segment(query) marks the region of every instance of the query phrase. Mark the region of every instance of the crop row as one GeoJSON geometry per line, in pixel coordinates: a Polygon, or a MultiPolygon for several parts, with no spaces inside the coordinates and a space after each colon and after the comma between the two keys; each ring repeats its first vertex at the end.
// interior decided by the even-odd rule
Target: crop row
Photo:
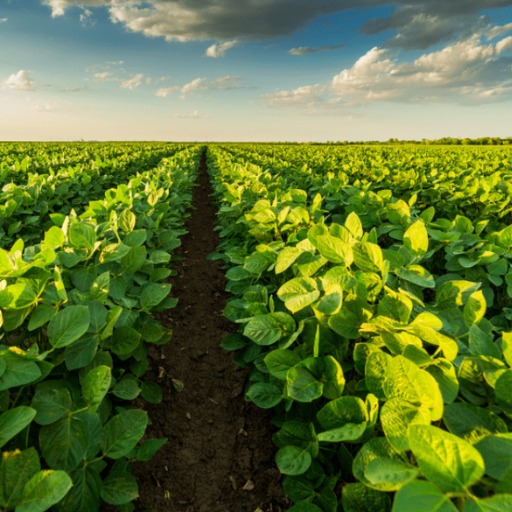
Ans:
{"type": "Polygon", "coordinates": [[[138,495],[137,483],[131,473],[132,461],[148,461],[166,440],[149,439],[139,445],[149,420],[145,412],[126,403],[140,395],[149,402],[159,403],[162,392],[156,383],[142,380],[149,366],[147,357],[148,343],[164,344],[172,334],[152,317],[152,312],[175,307],[176,299],[169,297],[170,285],[166,284],[172,252],[179,244],[192,195],[201,148],[191,146],[163,162],[156,168],[135,176],[91,201],[80,215],[75,211],[50,215],[54,225],[33,245],[27,247],[21,237],[8,251],[0,248],[0,306],[2,310],[0,360],[0,445],[4,451],[0,474],[0,506],[6,511],[14,509],[18,512],[41,512],[56,504],[56,510],[71,512],[91,512],[99,509],[101,499],[125,512],[133,510],[132,502],[138,495]]]}
{"type": "MultiPolygon", "coordinates": [[[[277,465],[284,475],[284,491],[295,503],[293,512],[380,511],[507,511],[512,505],[512,387],[512,338],[510,320],[512,227],[508,226],[511,179],[509,153],[490,167],[475,165],[450,169],[444,163],[450,152],[439,152],[437,173],[428,161],[428,173],[417,163],[392,173],[384,160],[370,172],[363,161],[358,166],[298,165],[275,156],[276,148],[250,149],[233,146],[209,148],[208,161],[219,205],[220,252],[212,256],[229,262],[227,289],[235,295],[225,310],[225,317],[240,324],[239,332],[224,339],[225,348],[239,351],[233,361],[252,368],[247,398],[261,407],[275,409],[277,465]]],[[[348,158],[356,159],[363,149],[344,150],[348,158]]],[[[293,162],[301,160],[300,150],[284,147],[281,153],[298,152],[293,162]]],[[[467,158],[459,149],[455,159],[467,158]]]]}

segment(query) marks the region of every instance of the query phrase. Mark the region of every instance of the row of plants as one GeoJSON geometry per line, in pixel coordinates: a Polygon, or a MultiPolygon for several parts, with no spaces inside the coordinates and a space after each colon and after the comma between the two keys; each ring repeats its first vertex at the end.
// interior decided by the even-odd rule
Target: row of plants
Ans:
{"type": "MultiPolygon", "coordinates": [[[[219,206],[220,251],[210,257],[227,262],[228,290],[234,295],[223,314],[240,325],[237,334],[229,335],[222,343],[227,350],[236,350],[235,363],[252,368],[246,397],[258,406],[275,410],[277,466],[284,475],[283,490],[294,501],[293,512],[418,511],[506,511],[512,508],[512,337],[506,304],[510,301],[512,228],[507,226],[506,206],[496,211],[479,205],[495,201],[467,193],[475,183],[494,195],[508,187],[511,176],[508,168],[459,170],[467,182],[451,169],[440,184],[423,180],[424,171],[411,169],[406,172],[419,174],[407,184],[390,173],[371,173],[343,168],[339,170],[295,166],[273,156],[253,157],[259,150],[236,147],[209,147],[208,162],[219,206]]],[[[279,148],[300,160],[301,149],[279,148]]],[[[260,153],[275,151],[267,146],[260,153]]]]}
{"type": "Polygon", "coordinates": [[[180,245],[179,237],[184,233],[183,224],[188,215],[202,147],[190,146],[150,171],[134,176],[125,183],[106,191],[102,200],[91,200],[83,213],[55,214],[51,216],[54,224],[35,245],[26,246],[21,238],[8,250],[0,249],[0,305],[1,309],[0,384],[0,445],[2,449],[2,463],[0,467],[0,505],[4,511],[43,512],[51,507],[60,512],[95,512],[102,501],[116,506],[122,512],[130,512],[138,495],[137,483],[131,473],[132,462],[149,460],[167,439],[148,439],[140,443],[149,422],[147,413],[132,406],[129,402],[140,396],[151,403],[158,403],[163,395],[157,383],[142,380],[149,366],[147,358],[148,344],[165,344],[173,334],[156,320],[151,313],[174,307],[177,299],[169,297],[170,287],[166,282],[172,271],[168,268],[173,250],[180,245]]]}
{"type": "MultiPolygon", "coordinates": [[[[42,238],[42,234],[53,225],[51,214],[69,214],[72,209],[79,213],[85,209],[91,199],[101,199],[107,189],[115,187],[127,181],[130,177],[149,170],[155,167],[166,158],[171,157],[178,151],[180,146],[170,145],[160,152],[148,153],[139,151],[131,154],[126,147],[121,154],[111,158],[106,158],[107,154],[100,152],[91,161],[85,160],[86,164],[64,165],[56,172],[51,169],[46,173],[34,172],[27,172],[27,165],[34,166],[32,161],[28,155],[22,160],[16,160],[16,165],[5,166],[2,178],[2,191],[0,195],[0,247],[10,246],[20,237],[27,243],[37,242],[42,238]],[[12,178],[6,178],[10,172],[12,178]],[[15,181],[12,176],[17,176],[15,181]]],[[[37,171],[41,171],[42,166],[36,166],[37,171]]],[[[51,153],[46,156],[48,160],[52,157],[51,153]]],[[[69,150],[63,153],[68,156],[69,150]]]]}

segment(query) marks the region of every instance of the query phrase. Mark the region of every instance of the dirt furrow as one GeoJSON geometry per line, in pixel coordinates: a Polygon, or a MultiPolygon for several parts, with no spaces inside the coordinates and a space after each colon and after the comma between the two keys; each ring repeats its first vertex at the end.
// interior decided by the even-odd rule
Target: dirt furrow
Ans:
{"type": "Polygon", "coordinates": [[[180,300],[176,308],[160,314],[159,320],[174,331],[172,340],[164,346],[150,346],[151,367],[146,378],[160,382],[164,397],[161,404],[144,406],[153,422],[146,434],[151,438],[167,437],[169,441],[149,463],[140,463],[133,469],[140,486],[140,497],[135,503],[138,510],[149,509],[153,512],[227,512],[285,511],[290,504],[281,491],[280,475],[274,464],[275,448],[271,441],[272,431],[271,414],[243,400],[249,372],[232,364],[231,355],[219,346],[224,337],[237,327],[221,315],[230,294],[224,292],[226,283],[220,262],[213,262],[206,259],[209,254],[215,252],[218,240],[214,227],[216,212],[211,196],[213,191],[206,168],[206,158],[203,154],[197,187],[194,191],[194,209],[185,227],[189,233],[182,238],[182,245],[175,253],[184,259],[173,266],[179,273],[170,279],[172,286],[171,294],[180,300]],[[172,380],[183,382],[184,388],[178,392],[179,384],[172,380]]]}

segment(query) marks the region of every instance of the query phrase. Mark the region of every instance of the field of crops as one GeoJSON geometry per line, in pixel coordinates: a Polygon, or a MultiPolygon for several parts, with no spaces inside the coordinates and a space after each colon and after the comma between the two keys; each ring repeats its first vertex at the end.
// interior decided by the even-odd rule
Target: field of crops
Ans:
{"type": "MultiPolygon", "coordinates": [[[[222,315],[231,322],[230,333],[221,340],[231,369],[243,368],[245,399],[271,414],[274,434],[264,441],[276,445],[275,464],[282,476],[283,501],[275,497],[274,508],[264,489],[256,486],[255,511],[235,500],[253,490],[259,474],[270,468],[252,466],[249,479],[241,491],[234,476],[225,474],[231,502],[223,507],[168,494],[157,478],[151,492],[167,499],[152,512],[506,512],[512,510],[512,151],[505,147],[349,146],[350,147],[225,144],[13,144],[0,146],[0,440],[4,452],[0,469],[0,507],[18,512],[95,512],[102,501],[131,512],[139,502],[137,481],[131,473],[133,463],[148,461],[157,453],[159,463],[172,473],[173,443],[188,449],[172,424],[158,427],[170,440],[154,438],[143,403],[173,405],[170,393],[221,403],[175,378],[163,393],[152,371],[160,363],[147,358],[154,345],[172,345],[171,330],[158,320],[181,298],[172,296],[170,283],[177,274],[175,254],[186,234],[185,221],[202,205],[193,202],[205,162],[217,213],[218,250],[187,271],[194,274],[207,265],[222,264],[230,297],[222,315]]],[[[212,433],[205,414],[193,428],[212,433]]],[[[194,462],[215,468],[217,455],[194,462]]],[[[187,321],[179,325],[186,338],[187,321]]]]}

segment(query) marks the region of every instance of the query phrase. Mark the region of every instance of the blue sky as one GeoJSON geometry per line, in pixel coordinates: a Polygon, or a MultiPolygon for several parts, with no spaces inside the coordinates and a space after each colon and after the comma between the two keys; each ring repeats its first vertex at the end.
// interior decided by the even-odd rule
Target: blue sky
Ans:
{"type": "Polygon", "coordinates": [[[305,141],[433,138],[444,137],[512,136],[512,0],[396,0],[168,0],[3,0],[0,6],[0,140],[160,140],[305,141]]]}

